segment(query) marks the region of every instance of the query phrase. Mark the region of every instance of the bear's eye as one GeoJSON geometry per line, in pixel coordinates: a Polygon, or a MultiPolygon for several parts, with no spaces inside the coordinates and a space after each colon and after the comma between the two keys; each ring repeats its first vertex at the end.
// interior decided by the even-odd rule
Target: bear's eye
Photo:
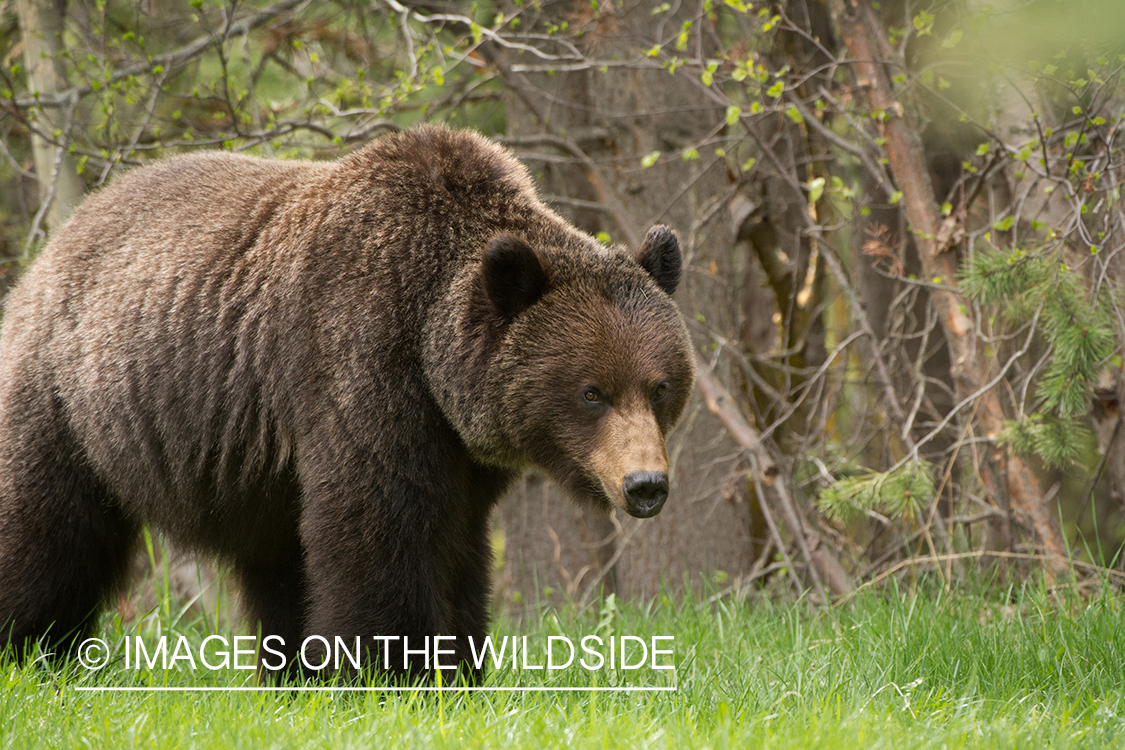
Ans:
{"type": "Polygon", "coordinates": [[[652,396],[652,402],[658,402],[663,400],[667,393],[668,387],[666,383],[660,383],[654,390],[652,396]]]}
{"type": "Polygon", "coordinates": [[[585,401],[592,404],[600,402],[601,397],[597,390],[593,388],[587,388],[584,392],[583,396],[585,401]]]}

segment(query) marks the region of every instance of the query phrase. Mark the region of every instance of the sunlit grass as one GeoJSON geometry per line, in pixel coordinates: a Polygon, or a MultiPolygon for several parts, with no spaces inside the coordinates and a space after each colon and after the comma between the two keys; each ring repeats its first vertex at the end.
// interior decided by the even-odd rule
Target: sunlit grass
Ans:
{"type": "MultiPolygon", "coordinates": [[[[1091,595],[1026,586],[988,595],[919,587],[920,592],[901,590],[893,584],[881,591],[870,591],[835,609],[814,608],[805,603],[658,601],[643,607],[617,604],[615,613],[545,609],[519,626],[504,621],[495,628],[498,635],[527,635],[530,643],[544,644],[548,635],[675,635],[676,672],[651,671],[492,671],[489,685],[677,685],[675,693],[205,693],[86,693],[79,686],[253,684],[250,672],[123,671],[118,663],[91,673],[74,661],[55,666],[0,664],[0,747],[386,747],[711,747],[1121,747],[1125,733],[1125,597],[1106,589],[1091,595]]],[[[174,622],[157,616],[138,630],[107,618],[100,636],[114,644],[127,634],[183,633],[197,642],[210,633],[203,620],[174,622]]]]}

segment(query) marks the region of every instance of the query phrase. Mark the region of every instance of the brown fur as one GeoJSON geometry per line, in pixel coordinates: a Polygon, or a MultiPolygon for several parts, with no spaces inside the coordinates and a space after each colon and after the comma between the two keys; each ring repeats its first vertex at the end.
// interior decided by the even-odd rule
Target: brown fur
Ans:
{"type": "Polygon", "coordinates": [[[303,636],[458,635],[458,657],[468,657],[466,635],[482,636],[487,628],[490,509],[515,474],[534,464],[583,501],[631,509],[620,488],[625,471],[667,471],[663,437],[682,411],[692,384],[691,355],[683,323],[669,296],[679,277],[679,251],[671,231],[655,227],[636,254],[598,244],[539,203],[525,169],[502,149],[474,134],[427,126],[381,140],[335,163],[273,162],[220,153],[174,157],[133,172],[86,200],[9,297],[0,342],[0,618],[15,645],[43,636],[64,645],[87,631],[102,599],[121,583],[139,524],[149,521],[183,545],[227,559],[241,580],[247,611],[264,633],[283,636],[291,655],[303,636]],[[582,394],[594,386],[605,398],[592,406],[582,394]]]}

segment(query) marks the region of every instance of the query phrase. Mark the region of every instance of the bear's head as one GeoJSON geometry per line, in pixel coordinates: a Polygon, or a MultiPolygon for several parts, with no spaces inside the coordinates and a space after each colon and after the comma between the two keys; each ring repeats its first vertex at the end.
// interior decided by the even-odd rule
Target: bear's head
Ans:
{"type": "Polygon", "coordinates": [[[589,243],[578,251],[554,251],[513,235],[494,236],[483,251],[477,285],[481,298],[477,314],[488,316],[492,352],[487,391],[496,403],[483,407],[491,411],[508,453],[539,467],[576,499],[604,507],[615,506],[635,517],[648,518],[660,512],[669,492],[669,460],[664,439],[687,404],[694,378],[691,345],[681,316],[671,297],[679,282],[681,263],[679,244],[670,228],[654,226],[636,252],[589,243]]]}

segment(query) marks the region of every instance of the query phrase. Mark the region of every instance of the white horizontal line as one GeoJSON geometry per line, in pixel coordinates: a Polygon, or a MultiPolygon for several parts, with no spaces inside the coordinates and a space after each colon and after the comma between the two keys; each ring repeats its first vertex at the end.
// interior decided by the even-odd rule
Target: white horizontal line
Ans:
{"type": "Polygon", "coordinates": [[[630,687],[548,687],[544,686],[516,687],[459,687],[455,686],[383,687],[317,686],[232,686],[228,687],[210,686],[165,686],[143,687],[119,686],[75,686],[73,690],[87,692],[674,692],[677,688],[672,686],[630,687]]]}

